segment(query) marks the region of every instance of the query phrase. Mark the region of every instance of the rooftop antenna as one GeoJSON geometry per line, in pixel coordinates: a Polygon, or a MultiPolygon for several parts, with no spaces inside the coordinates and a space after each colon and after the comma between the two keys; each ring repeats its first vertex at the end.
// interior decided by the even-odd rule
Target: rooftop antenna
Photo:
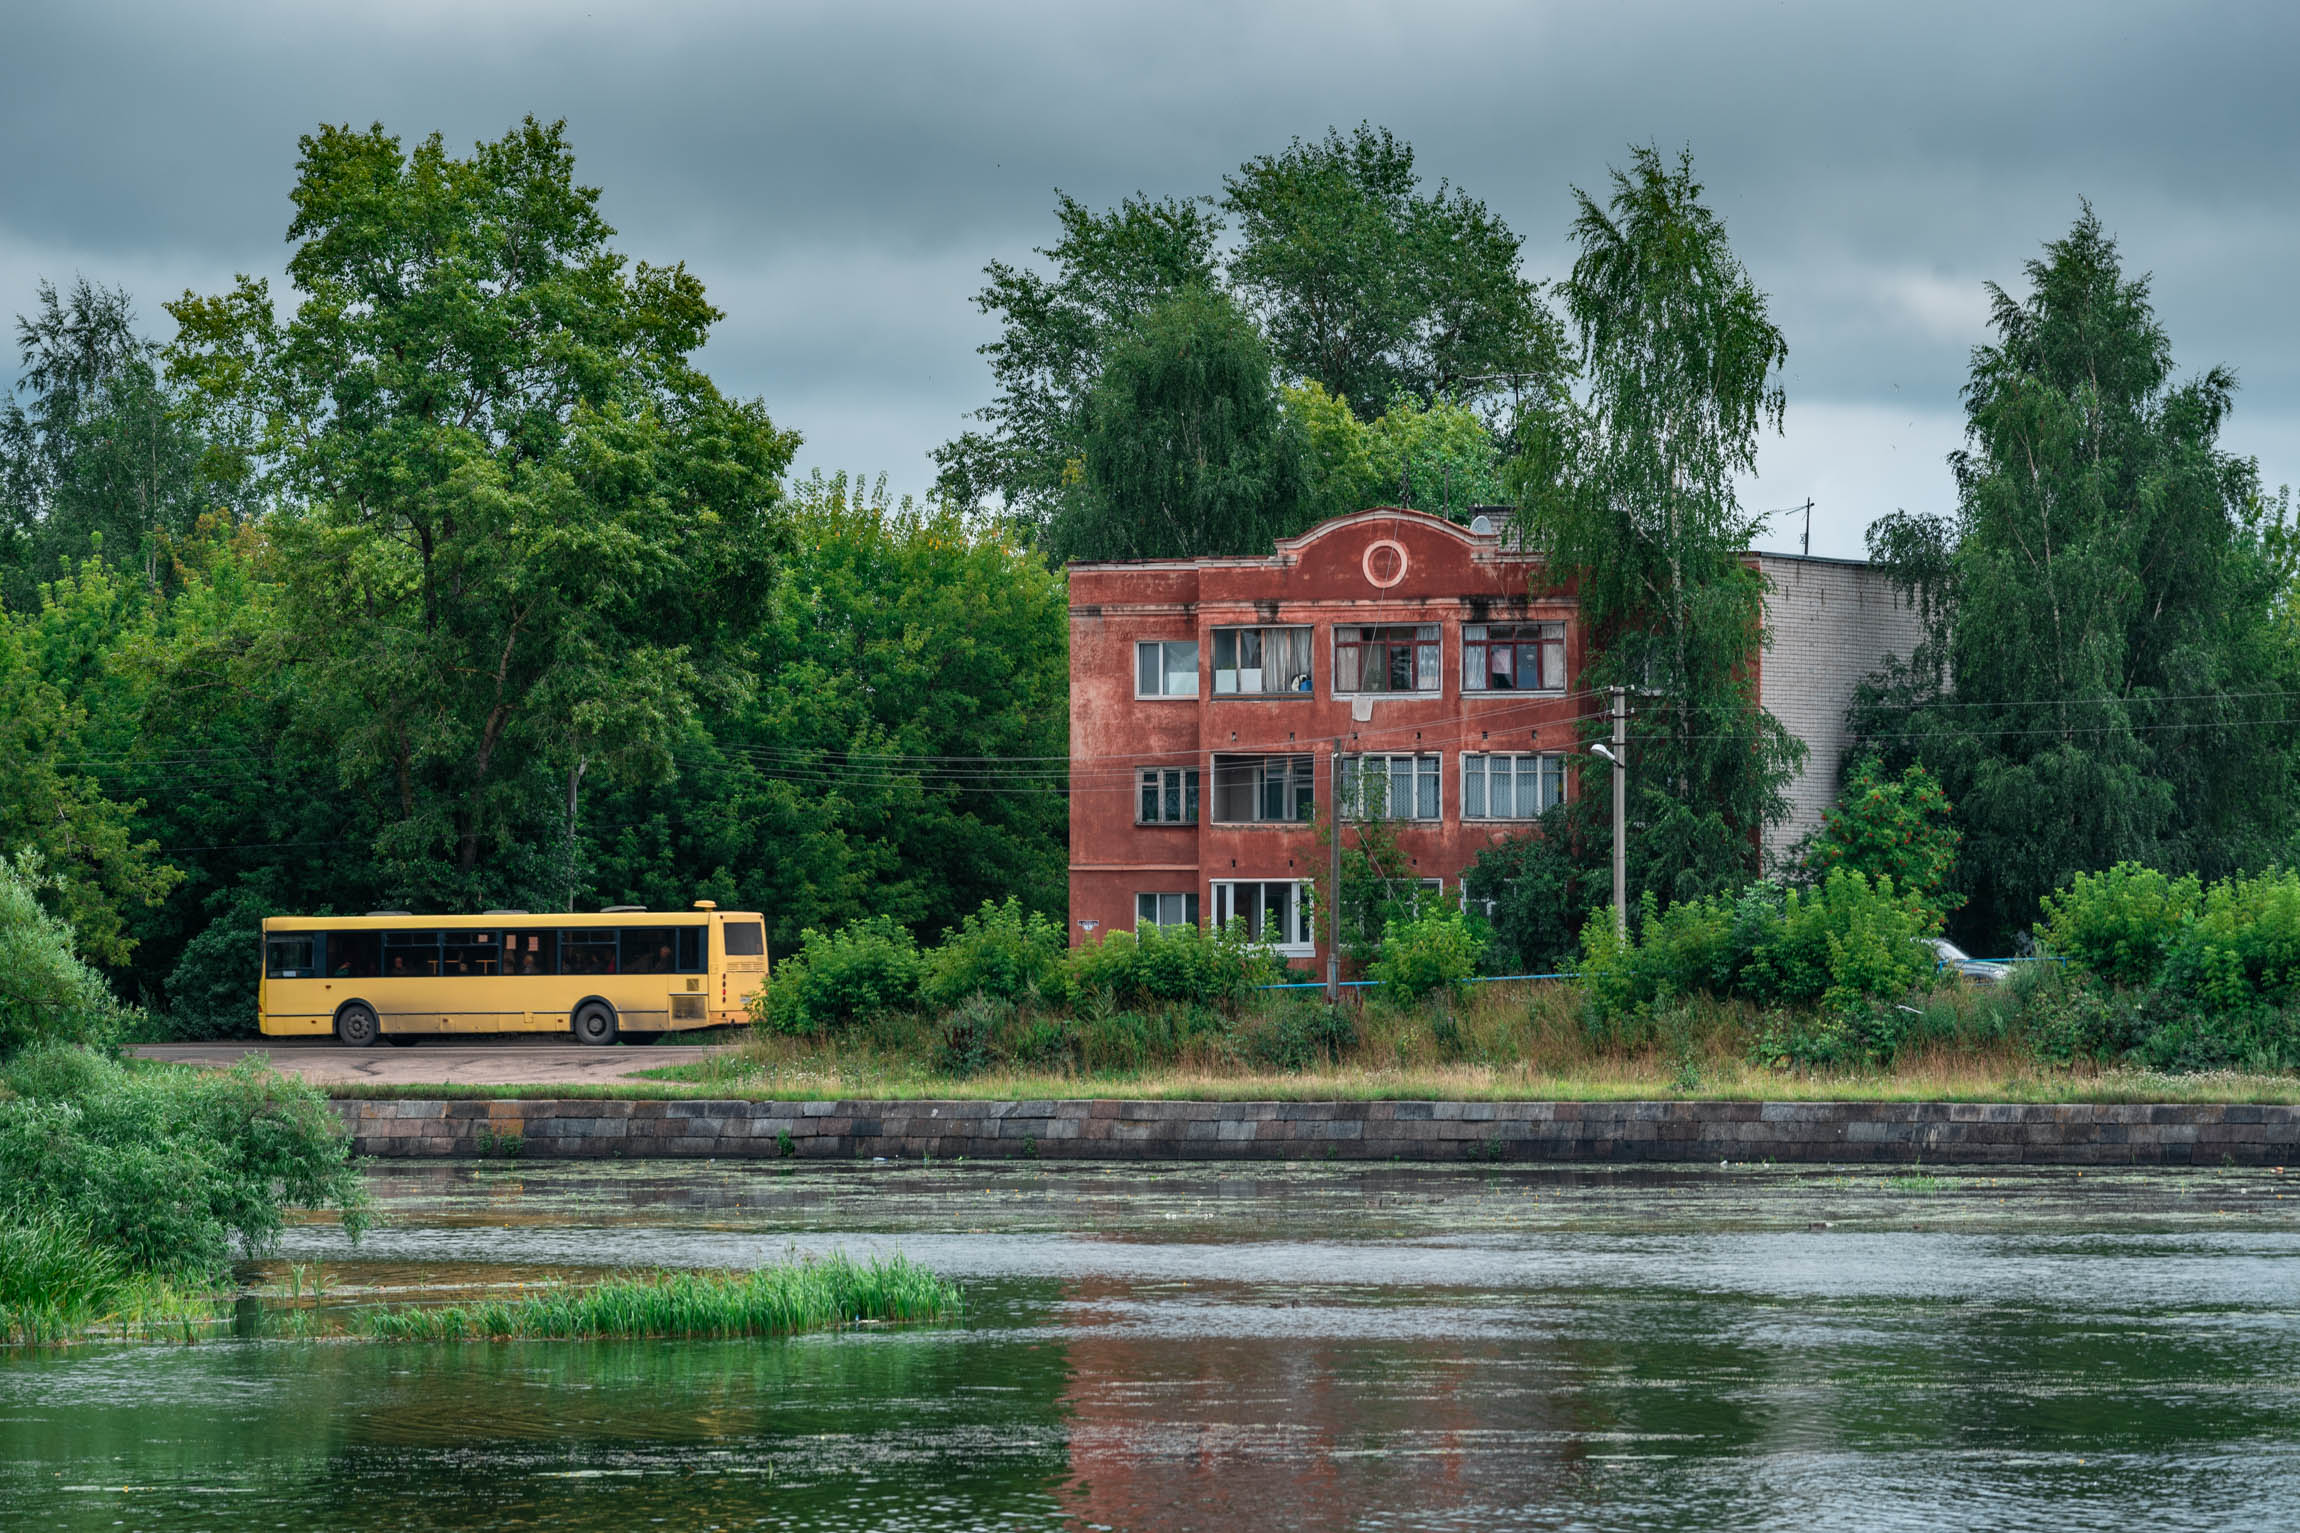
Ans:
{"type": "Polygon", "coordinates": [[[1411,508],[1411,499],[1412,495],[1410,477],[1410,468],[1401,468],[1401,478],[1400,503],[1402,507],[1411,508]]]}
{"type": "Polygon", "coordinates": [[[1802,539],[1802,551],[1804,556],[1810,557],[1810,538],[1811,516],[1813,505],[1813,500],[1809,497],[1804,506],[1805,516],[1804,529],[1802,539]]]}

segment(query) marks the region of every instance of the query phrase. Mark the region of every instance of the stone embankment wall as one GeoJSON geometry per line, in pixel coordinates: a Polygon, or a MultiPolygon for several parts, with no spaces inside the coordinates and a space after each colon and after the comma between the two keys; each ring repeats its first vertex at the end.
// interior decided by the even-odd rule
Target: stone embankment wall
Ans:
{"type": "Polygon", "coordinates": [[[520,1155],[541,1158],[1026,1158],[1119,1160],[1708,1161],[2275,1165],[2300,1160],[2300,1107],[2220,1104],[2040,1105],[1933,1103],[1556,1102],[822,1101],[689,1100],[340,1101],[360,1153],[392,1157],[520,1155]]]}

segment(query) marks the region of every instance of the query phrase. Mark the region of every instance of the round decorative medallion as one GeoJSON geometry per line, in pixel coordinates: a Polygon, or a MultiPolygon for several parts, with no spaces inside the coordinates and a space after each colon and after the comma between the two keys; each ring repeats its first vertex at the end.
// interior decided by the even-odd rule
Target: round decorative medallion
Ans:
{"type": "Polygon", "coordinates": [[[1407,555],[1401,544],[1391,539],[1382,539],[1371,543],[1366,549],[1362,559],[1362,569],[1369,582],[1376,587],[1385,589],[1393,586],[1403,579],[1408,567],[1407,555]]]}

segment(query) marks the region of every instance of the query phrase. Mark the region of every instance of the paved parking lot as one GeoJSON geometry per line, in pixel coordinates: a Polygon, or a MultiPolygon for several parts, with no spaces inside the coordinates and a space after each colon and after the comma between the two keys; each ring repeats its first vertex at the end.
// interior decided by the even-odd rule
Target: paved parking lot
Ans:
{"type": "Polygon", "coordinates": [[[409,1047],[346,1048],[329,1040],[276,1040],[139,1046],[132,1051],[143,1057],[226,1068],[249,1054],[268,1058],[271,1067],[321,1085],[356,1083],[498,1085],[606,1082],[629,1078],[644,1070],[696,1061],[715,1051],[712,1046],[671,1045],[587,1047],[561,1041],[514,1039],[478,1041],[425,1041],[409,1047]]]}

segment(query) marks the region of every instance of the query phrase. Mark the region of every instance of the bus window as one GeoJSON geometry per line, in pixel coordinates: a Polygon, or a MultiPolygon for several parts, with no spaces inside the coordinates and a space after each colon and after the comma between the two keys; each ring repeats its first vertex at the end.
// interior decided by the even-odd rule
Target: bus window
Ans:
{"type": "Polygon", "coordinates": [[[547,931],[516,931],[505,934],[503,973],[529,975],[548,975],[557,972],[555,933],[547,931]]]}
{"type": "Polygon", "coordinates": [[[677,928],[677,973],[704,973],[707,969],[705,936],[707,928],[699,925],[677,928]]]}
{"type": "Polygon", "coordinates": [[[613,929],[570,929],[561,933],[561,972],[572,975],[612,974],[618,972],[617,957],[618,932],[613,929]]]}
{"type": "Polygon", "coordinates": [[[266,943],[266,976],[272,978],[305,978],[318,976],[317,944],[313,933],[273,935],[266,943]]]}
{"type": "Polygon", "coordinates": [[[383,977],[392,978],[436,976],[439,972],[440,933],[436,931],[395,931],[382,934],[383,977]]]}
{"type": "Polygon", "coordinates": [[[326,935],[325,963],[328,972],[332,977],[373,978],[382,974],[381,933],[372,930],[331,932],[326,935]]]}
{"type": "Polygon", "coordinates": [[[621,933],[622,972],[634,974],[670,973],[675,971],[674,934],[672,928],[624,928],[621,933]]]}
{"type": "Polygon", "coordinates": [[[495,975],[502,972],[500,934],[492,931],[478,932],[451,931],[446,933],[441,973],[453,976],[495,975]]]}
{"type": "Polygon", "coordinates": [[[725,956],[762,956],[764,952],[762,924],[757,922],[730,922],[722,926],[725,956]]]}

